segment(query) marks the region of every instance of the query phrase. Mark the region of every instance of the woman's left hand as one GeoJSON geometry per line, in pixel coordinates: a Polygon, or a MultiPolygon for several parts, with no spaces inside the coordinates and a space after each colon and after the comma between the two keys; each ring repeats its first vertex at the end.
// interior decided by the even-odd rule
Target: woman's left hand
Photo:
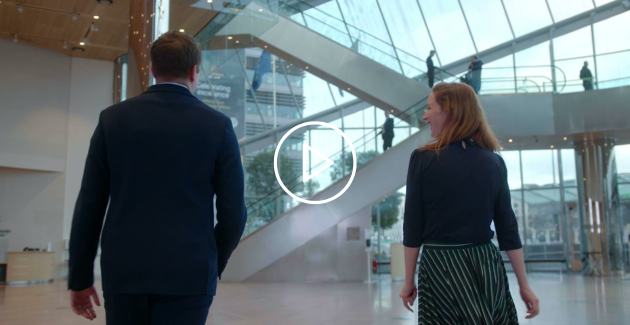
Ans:
{"type": "Polygon", "coordinates": [[[399,295],[403,302],[403,304],[409,311],[413,312],[413,305],[415,300],[417,296],[417,289],[416,285],[412,282],[405,281],[405,282],[401,291],[399,295]]]}

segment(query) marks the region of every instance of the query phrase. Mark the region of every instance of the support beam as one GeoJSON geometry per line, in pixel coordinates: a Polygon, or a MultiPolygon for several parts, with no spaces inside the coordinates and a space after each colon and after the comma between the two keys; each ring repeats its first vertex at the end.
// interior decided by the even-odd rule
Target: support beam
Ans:
{"type": "Polygon", "coordinates": [[[140,78],[141,88],[143,92],[149,87],[150,83],[149,81],[151,76],[149,69],[150,55],[150,48],[153,32],[152,33],[153,25],[151,22],[153,19],[153,0],[139,0],[130,2],[130,8],[129,46],[133,49],[134,57],[128,60],[135,59],[138,70],[138,74],[140,78]]]}

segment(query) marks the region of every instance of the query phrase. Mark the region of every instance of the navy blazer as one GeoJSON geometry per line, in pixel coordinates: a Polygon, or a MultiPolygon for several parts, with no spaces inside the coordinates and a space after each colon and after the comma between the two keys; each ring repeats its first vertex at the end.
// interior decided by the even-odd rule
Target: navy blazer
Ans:
{"type": "Polygon", "coordinates": [[[216,294],[217,281],[242,235],[246,220],[246,210],[244,200],[244,178],[239,147],[230,118],[209,107],[193,96],[187,88],[171,84],[158,84],[151,87],[143,94],[107,108],[101,114],[89,148],[83,179],[74,214],[70,240],[69,289],[77,291],[93,286],[93,264],[101,238],[101,262],[103,291],[112,293],[182,295],[216,294]],[[216,227],[213,205],[216,194],[216,227]]]}
{"type": "Polygon", "coordinates": [[[522,247],[516,218],[512,208],[506,165],[501,156],[478,146],[471,138],[454,142],[438,154],[434,151],[426,151],[414,150],[410,159],[407,180],[407,191],[404,215],[403,232],[403,244],[408,247],[419,247],[425,243],[481,244],[490,242],[494,235],[490,225],[493,221],[497,232],[497,239],[501,250],[514,250],[522,247]]]}

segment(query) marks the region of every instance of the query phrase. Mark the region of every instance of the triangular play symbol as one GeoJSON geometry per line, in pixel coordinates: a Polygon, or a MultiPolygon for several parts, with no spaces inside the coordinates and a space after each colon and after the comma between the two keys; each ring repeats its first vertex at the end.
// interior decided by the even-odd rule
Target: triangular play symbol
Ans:
{"type": "Polygon", "coordinates": [[[303,144],[303,182],[306,182],[319,174],[331,166],[334,165],[334,161],[325,156],[324,155],[305,144],[303,144]],[[309,152],[313,153],[319,157],[325,160],[325,165],[323,166],[312,174],[308,175],[309,152]]]}

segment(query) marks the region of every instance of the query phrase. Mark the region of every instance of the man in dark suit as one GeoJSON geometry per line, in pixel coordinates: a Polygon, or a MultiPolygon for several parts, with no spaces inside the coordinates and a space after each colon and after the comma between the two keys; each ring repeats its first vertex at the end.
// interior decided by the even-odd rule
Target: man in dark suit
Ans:
{"type": "Polygon", "coordinates": [[[385,113],[386,120],[382,127],[382,131],[379,133],[382,133],[382,138],[384,142],[383,145],[383,151],[385,151],[392,147],[392,142],[395,135],[394,134],[394,122],[393,118],[390,117],[390,114],[387,110],[385,113]]]}
{"type": "Polygon", "coordinates": [[[432,58],[435,54],[436,52],[432,49],[429,56],[426,61],[427,68],[428,84],[429,88],[432,88],[434,84],[434,79],[435,71],[434,64],[432,58]]]}
{"type": "Polygon", "coordinates": [[[591,72],[588,68],[588,61],[584,61],[584,63],[583,67],[580,72],[580,79],[584,80],[583,81],[583,84],[584,90],[592,90],[593,88],[593,76],[591,72]]]}
{"type": "Polygon", "coordinates": [[[244,197],[244,177],[238,143],[230,119],[223,114],[205,105],[192,94],[197,86],[202,55],[200,45],[188,34],[168,31],[153,43],[151,50],[151,69],[157,83],[141,95],[110,107],[102,112],[90,145],[82,184],[75,208],[70,240],[70,253],[68,286],[71,291],[71,305],[74,312],[91,320],[96,317],[90,298],[100,305],[93,283],[93,262],[101,239],[102,284],[108,325],[143,324],[204,324],[217,287],[217,282],[243,232],[246,220],[244,197]],[[213,199],[216,195],[216,227],[214,220],[213,199]],[[107,217],[103,228],[103,220],[107,209],[107,217]]]}

